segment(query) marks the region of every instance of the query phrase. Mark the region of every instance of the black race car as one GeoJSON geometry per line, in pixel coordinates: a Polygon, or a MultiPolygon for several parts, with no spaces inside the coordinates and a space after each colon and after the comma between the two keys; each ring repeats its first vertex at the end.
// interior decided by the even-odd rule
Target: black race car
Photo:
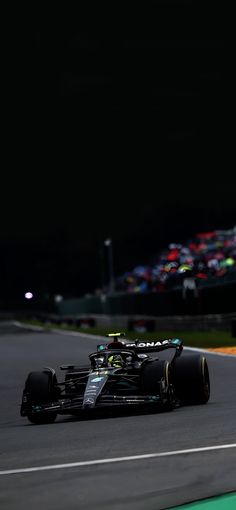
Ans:
{"type": "Polygon", "coordinates": [[[26,380],[21,403],[21,416],[27,417],[29,421],[35,424],[50,423],[54,422],[58,414],[82,415],[88,412],[109,409],[136,409],[141,407],[155,410],[160,409],[169,411],[180,405],[197,404],[204,404],[208,402],[210,395],[210,382],[208,366],[206,358],[198,353],[182,355],[183,349],[183,343],[181,339],[175,338],[153,341],[126,341],[120,339],[125,333],[109,333],[109,343],[97,345],[97,351],[89,355],[90,364],[86,366],[63,365],[59,368],[65,372],[64,381],[58,382],[55,369],[47,367],[40,371],[30,372],[26,380]],[[170,360],[154,357],[153,353],[171,349],[174,353],[170,360]]]}

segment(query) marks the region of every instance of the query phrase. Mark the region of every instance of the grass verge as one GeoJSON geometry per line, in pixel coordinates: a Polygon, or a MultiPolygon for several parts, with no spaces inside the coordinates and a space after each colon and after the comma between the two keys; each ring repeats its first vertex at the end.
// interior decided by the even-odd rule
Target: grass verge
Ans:
{"type": "MultiPolygon", "coordinates": [[[[232,336],[231,332],[227,331],[209,330],[211,331],[187,331],[161,330],[153,332],[145,333],[132,332],[128,330],[122,329],[127,339],[133,340],[137,338],[141,340],[158,340],[170,338],[181,338],[186,346],[202,348],[206,348],[229,347],[236,346],[236,338],[232,336]]],[[[75,326],[64,324],[60,325],[56,325],[52,323],[44,323],[34,320],[23,322],[25,323],[45,327],[45,329],[50,329],[54,328],[67,330],[70,331],[77,331],[81,333],[86,333],[104,336],[108,333],[115,331],[111,328],[100,328],[96,327],[90,328],[78,328],[75,326]]]]}

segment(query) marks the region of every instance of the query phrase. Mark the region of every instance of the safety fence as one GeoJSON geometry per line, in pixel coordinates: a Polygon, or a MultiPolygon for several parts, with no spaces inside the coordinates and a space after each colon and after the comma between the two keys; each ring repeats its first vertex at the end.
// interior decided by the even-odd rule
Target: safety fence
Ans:
{"type": "Polygon", "coordinates": [[[82,314],[123,315],[168,316],[177,315],[199,315],[212,314],[233,313],[236,308],[236,281],[222,285],[201,287],[196,295],[189,293],[184,297],[181,289],[171,291],[140,294],[119,293],[115,293],[110,295],[92,296],[85,297],[78,299],[65,299],[59,302],[56,306],[56,311],[59,315],[82,314]]]}

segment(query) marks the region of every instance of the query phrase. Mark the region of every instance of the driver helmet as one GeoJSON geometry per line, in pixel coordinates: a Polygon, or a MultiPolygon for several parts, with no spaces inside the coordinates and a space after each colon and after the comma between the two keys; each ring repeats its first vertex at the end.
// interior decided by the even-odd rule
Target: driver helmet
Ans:
{"type": "Polygon", "coordinates": [[[114,355],[110,355],[108,358],[108,363],[110,366],[120,368],[124,366],[124,362],[122,356],[118,354],[114,355]]]}
{"type": "Polygon", "coordinates": [[[96,367],[99,368],[103,366],[104,361],[104,357],[97,357],[95,361],[96,367]]]}

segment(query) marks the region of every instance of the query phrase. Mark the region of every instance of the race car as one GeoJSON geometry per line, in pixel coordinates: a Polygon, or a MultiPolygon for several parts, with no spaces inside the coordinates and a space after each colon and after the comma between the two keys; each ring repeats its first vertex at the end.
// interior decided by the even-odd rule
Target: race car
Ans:
{"type": "Polygon", "coordinates": [[[112,413],[115,409],[132,410],[139,408],[157,410],[170,411],[182,405],[206,404],[210,396],[210,380],[207,360],[203,355],[196,353],[183,355],[183,341],[178,338],[173,338],[151,341],[136,341],[122,340],[125,334],[119,332],[108,334],[109,342],[97,345],[97,350],[89,355],[89,365],[84,366],[68,365],[61,365],[60,369],[65,372],[64,380],[59,383],[55,369],[46,366],[42,371],[36,371],[30,372],[26,379],[21,403],[20,414],[34,424],[53,423],[57,416],[66,414],[82,416],[91,412],[108,410],[112,413]],[[172,348],[171,359],[161,359],[154,354],[172,348]]]}

